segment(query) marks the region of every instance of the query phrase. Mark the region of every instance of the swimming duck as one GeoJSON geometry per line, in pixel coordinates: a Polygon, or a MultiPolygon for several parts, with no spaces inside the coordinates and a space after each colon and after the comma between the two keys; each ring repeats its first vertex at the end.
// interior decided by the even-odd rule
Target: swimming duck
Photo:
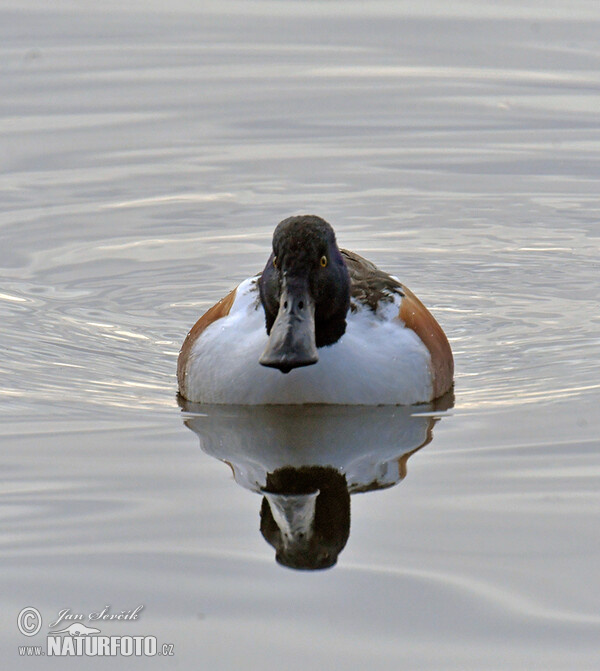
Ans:
{"type": "Polygon", "coordinates": [[[262,273],[245,280],[205,313],[189,331],[179,354],[177,372],[180,395],[189,401],[222,404],[312,404],[405,405],[430,401],[446,393],[453,385],[453,356],[446,335],[430,312],[408,288],[361,256],[338,247],[333,227],[314,214],[286,218],[275,228],[271,253],[262,273]]]}

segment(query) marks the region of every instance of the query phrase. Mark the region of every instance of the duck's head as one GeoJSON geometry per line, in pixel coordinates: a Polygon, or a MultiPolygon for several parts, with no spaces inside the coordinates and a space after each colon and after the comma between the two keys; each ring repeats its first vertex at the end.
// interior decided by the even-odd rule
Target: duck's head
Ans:
{"type": "Polygon", "coordinates": [[[311,215],[289,217],[277,226],[273,236],[273,250],[259,281],[260,297],[265,313],[269,341],[259,361],[262,365],[277,368],[286,374],[293,368],[315,364],[318,360],[318,348],[333,344],[344,334],[350,301],[350,280],[348,270],[336,242],[334,231],[328,223],[319,217],[311,215]]]}

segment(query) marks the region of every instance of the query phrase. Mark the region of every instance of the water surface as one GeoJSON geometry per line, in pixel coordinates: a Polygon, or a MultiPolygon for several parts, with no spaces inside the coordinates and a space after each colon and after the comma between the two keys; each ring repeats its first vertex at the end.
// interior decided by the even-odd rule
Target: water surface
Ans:
{"type": "MultiPolygon", "coordinates": [[[[318,666],[425,669],[598,669],[600,561],[599,346],[600,9],[584,1],[560,8],[537,2],[483,6],[479,3],[188,3],[110,3],[102,13],[89,3],[5,2],[0,12],[0,287],[2,456],[0,546],[3,604],[0,633],[4,655],[13,665],[62,667],[62,660],[27,661],[18,657],[18,645],[43,642],[49,621],[64,607],[78,612],[146,606],[138,622],[103,625],[103,633],[153,635],[176,646],[173,659],[111,660],[116,669],[151,663],[158,668],[256,669],[318,666]],[[370,417],[371,439],[343,438],[330,460],[347,473],[377,472],[386,488],[351,492],[349,535],[333,569],[311,572],[281,567],[260,531],[261,489],[268,485],[256,475],[254,489],[225,465],[239,445],[259,445],[241,455],[253,474],[281,465],[254,431],[270,424],[236,413],[221,451],[201,448],[176,400],[175,361],[182,338],[201,312],[265,263],[273,228],[281,218],[304,211],[320,214],[334,225],[341,245],[359,252],[400,277],[429,306],[450,336],[457,370],[454,408],[408,413],[405,424],[428,439],[391,478],[389,467],[421,444],[389,429],[398,419],[370,417]],[[28,640],[15,627],[18,611],[31,604],[45,616],[41,634],[28,640]]],[[[201,411],[196,420],[222,427],[222,419],[201,411]]],[[[91,658],[77,660],[81,668],[99,668],[104,662],[91,658]]],[[[316,441],[309,461],[327,454],[316,441]]]]}

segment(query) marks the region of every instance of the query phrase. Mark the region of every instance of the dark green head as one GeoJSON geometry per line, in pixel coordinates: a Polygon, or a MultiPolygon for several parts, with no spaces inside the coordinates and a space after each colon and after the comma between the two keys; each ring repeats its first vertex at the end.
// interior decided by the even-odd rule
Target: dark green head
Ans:
{"type": "Polygon", "coordinates": [[[275,367],[287,374],[292,368],[314,364],[318,361],[317,348],[335,343],[345,332],[347,314],[350,302],[350,280],[348,270],[336,242],[334,230],[326,221],[314,215],[293,216],[282,221],[277,227],[273,236],[273,250],[259,281],[260,297],[264,309],[269,342],[260,360],[261,365],[275,367]]]}

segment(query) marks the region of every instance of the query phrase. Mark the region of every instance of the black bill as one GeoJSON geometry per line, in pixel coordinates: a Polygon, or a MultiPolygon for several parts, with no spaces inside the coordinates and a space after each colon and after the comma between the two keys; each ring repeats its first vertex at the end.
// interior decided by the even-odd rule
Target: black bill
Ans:
{"type": "Polygon", "coordinates": [[[277,368],[286,374],[293,368],[315,364],[319,360],[315,340],[315,305],[308,289],[307,282],[300,278],[290,278],[284,280],[280,298],[279,311],[271,329],[268,344],[258,362],[264,366],[277,368]]]}

